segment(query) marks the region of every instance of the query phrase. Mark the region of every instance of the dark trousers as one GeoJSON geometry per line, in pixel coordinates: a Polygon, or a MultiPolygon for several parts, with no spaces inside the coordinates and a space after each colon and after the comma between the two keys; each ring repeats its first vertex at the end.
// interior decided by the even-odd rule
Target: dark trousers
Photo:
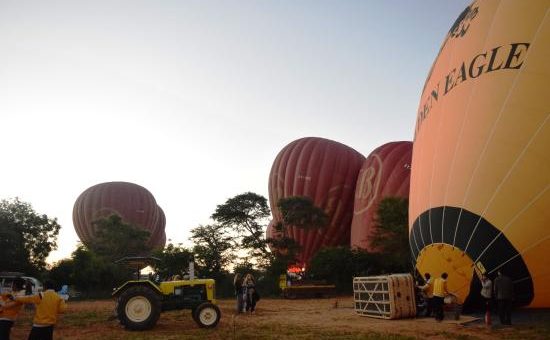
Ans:
{"type": "Polygon", "coordinates": [[[504,299],[502,300],[498,300],[498,311],[499,315],[500,323],[504,325],[511,325],[511,317],[512,301],[508,299],[504,299]]]}
{"type": "Polygon", "coordinates": [[[244,299],[243,294],[244,293],[240,292],[236,294],[237,300],[237,313],[239,313],[243,312],[244,306],[244,299]]]}
{"type": "Polygon", "coordinates": [[[10,338],[10,332],[12,327],[14,323],[13,321],[5,320],[0,320],[0,340],[9,340],[10,338]]]}
{"type": "Polygon", "coordinates": [[[29,335],[28,340],[52,340],[53,338],[53,325],[51,326],[43,327],[39,327],[33,326],[29,335]]]}
{"type": "Polygon", "coordinates": [[[247,294],[246,307],[246,311],[254,312],[256,304],[256,298],[255,300],[254,295],[252,292],[247,294]]]}
{"type": "Polygon", "coordinates": [[[432,306],[435,316],[435,320],[439,321],[443,320],[444,316],[444,310],[443,312],[444,303],[444,299],[443,297],[433,296],[432,301],[432,306]]]}
{"type": "Polygon", "coordinates": [[[425,316],[428,317],[432,315],[433,303],[433,296],[432,298],[428,297],[427,296],[425,300],[426,302],[426,309],[425,316]]]}

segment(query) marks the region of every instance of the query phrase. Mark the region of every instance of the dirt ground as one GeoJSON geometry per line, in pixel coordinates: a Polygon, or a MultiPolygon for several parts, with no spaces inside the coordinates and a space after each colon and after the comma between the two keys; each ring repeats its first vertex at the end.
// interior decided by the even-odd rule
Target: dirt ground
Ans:
{"type": "MultiPolygon", "coordinates": [[[[68,310],[62,317],[55,330],[55,339],[245,339],[411,339],[539,339],[550,338],[550,310],[521,316],[513,327],[499,327],[497,319],[493,328],[487,328],[482,321],[471,316],[462,316],[460,321],[451,320],[450,315],[440,324],[429,318],[394,320],[382,320],[358,316],[353,309],[352,297],[343,298],[299,300],[263,299],[259,302],[256,314],[234,314],[234,300],[217,300],[222,312],[222,318],[217,328],[210,330],[201,329],[194,323],[188,310],[167,312],[162,314],[156,327],[151,330],[143,332],[128,332],[115,320],[108,320],[113,315],[114,301],[109,300],[95,301],[69,302],[68,310]]],[[[32,311],[24,311],[12,331],[12,339],[26,339],[31,325],[32,311]]]]}

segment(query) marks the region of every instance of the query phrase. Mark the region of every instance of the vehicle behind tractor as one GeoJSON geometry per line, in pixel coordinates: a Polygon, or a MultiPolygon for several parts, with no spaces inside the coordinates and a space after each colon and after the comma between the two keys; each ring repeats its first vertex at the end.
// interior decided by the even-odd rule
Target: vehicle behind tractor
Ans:
{"type": "MultiPolygon", "coordinates": [[[[162,312],[172,310],[181,310],[186,309],[191,310],[191,314],[196,323],[201,327],[208,328],[216,327],[221,317],[221,312],[216,305],[215,294],[215,279],[197,279],[166,281],[157,283],[147,279],[141,280],[138,273],[138,279],[127,282],[113,291],[112,296],[116,298],[117,302],[115,310],[117,318],[128,330],[146,330],[155,326],[162,312]]],[[[119,260],[138,268],[143,268],[146,262],[153,258],[132,257],[119,260]]]]}

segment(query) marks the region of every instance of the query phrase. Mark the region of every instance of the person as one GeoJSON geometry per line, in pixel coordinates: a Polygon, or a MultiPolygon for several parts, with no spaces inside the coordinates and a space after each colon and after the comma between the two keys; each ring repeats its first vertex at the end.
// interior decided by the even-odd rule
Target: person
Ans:
{"type": "Polygon", "coordinates": [[[234,282],[235,294],[237,298],[237,313],[242,313],[244,308],[244,298],[243,281],[241,273],[237,273],[234,278],[234,282]]]}
{"type": "Polygon", "coordinates": [[[255,313],[255,309],[257,301],[259,296],[256,289],[254,277],[253,278],[252,274],[248,273],[245,278],[243,284],[244,285],[246,294],[245,293],[246,301],[246,311],[251,313],[255,313]]]}
{"type": "Polygon", "coordinates": [[[427,317],[431,316],[432,312],[433,287],[433,283],[431,279],[431,275],[429,273],[425,273],[424,275],[425,279],[425,283],[421,286],[417,286],[421,291],[424,299],[426,303],[426,309],[425,316],[427,317]]]}
{"type": "Polygon", "coordinates": [[[0,340],[10,340],[10,335],[11,329],[18,315],[21,310],[22,305],[13,301],[15,296],[24,296],[25,292],[24,288],[25,280],[20,278],[15,278],[12,283],[11,293],[1,294],[0,299],[0,340]]]}
{"type": "Polygon", "coordinates": [[[481,295],[484,302],[486,312],[490,310],[490,305],[492,297],[492,281],[488,278],[486,274],[482,274],[481,278],[481,282],[482,288],[480,294],[481,295]]]}
{"type": "Polygon", "coordinates": [[[500,323],[503,325],[511,325],[511,313],[513,294],[513,283],[511,279],[500,271],[498,271],[497,277],[494,282],[494,294],[497,301],[497,306],[499,315],[500,323]]]}
{"type": "Polygon", "coordinates": [[[433,298],[432,296],[433,309],[435,316],[436,321],[442,321],[444,317],[444,313],[443,309],[444,305],[444,300],[445,296],[449,294],[447,287],[447,281],[448,275],[445,271],[444,273],[442,273],[440,278],[435,278],[433,285],[433,298]]]}
{"type": "Polygon", "coordinates": [[[25,288],[25,295],[32,295],[33,293],[33,288],[34,284],[28,279],[27,279],[24,286],[25,288]]]}
{"type": "Polygon", "coordinates": [[[54,284],[50,281],[46,281],[44,285],[45,292],[39,292],[38,294],[29,296],[16,297],[14,301],[25,304],[32,304],[36,305],[36,310],[33,322],[33,326],[29,335],[28,340],[49,340],[53,339],[53,335],[54,327],[57,322],[58,314],[64,312],[66,308],[65,301],[54,291],[54,284]]]}

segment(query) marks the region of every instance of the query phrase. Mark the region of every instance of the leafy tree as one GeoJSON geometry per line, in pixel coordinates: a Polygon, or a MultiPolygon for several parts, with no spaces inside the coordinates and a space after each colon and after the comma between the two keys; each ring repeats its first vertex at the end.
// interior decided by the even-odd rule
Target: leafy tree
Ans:
{"type": "MultiPolygon", "coordinates": [[[[308,197],[296,196],[279,199],[277,203],[280,213],[282,217],[282,221],[274,225],[275,230],[282,236],[280,237],[267,240],[273,247],[280,250],[276,254],[278,266],[287,261],[286,265],[294,263],[296,255],[300,250],[300,248],[296,241],[288,236],[288,227],[295,227],[305,229],[316,229],[325,227],[329,222],[328,215],[320,208],[314,205],[312,199],[308,197]]],[[[287,271],[285,266],[284,271],[287,271]]]]}
{"type": "Polygon", "coordinates": [[[65,259],[58,262],[49,270],[48,277],[59,284],[67,284],[75,286],[84,296],[92,297],[109,296],[112,289],[118,286],[125,281],[132,278],[132,269],[113,263],[113,261],[105,257],[100,256],[91,250],[80,244],[72,254],[70,259],[65,259]]]}
{"type": "Polygon", "coordinates": [[[74,285],[73,274],[75,271],[74,260],[70,259],[63,259],[55,263],[49,271],[48,274],[48,278],[59,285],[67,284],[68,285],[74,285]]]}
{"type": "Polygon", "coordinates": [[[409,244],[408,223],[408,199],[396,197],[386,197],[380,201],[377,211],[377,215],[375,219],[375,234],[371,237],[372,244],[384,257],[389,268],[400,271],[407,271],[411,262],[411,257],[409,244]]]}
{"type": "Polygon", "coordinates": [[[177,274],[183,277],[187,273],[190,260],[193,258],[193,253],[189,249],[185,248],[180,245],[176,245],[169,243],[164,249],[156,250],[152,255],[160,259],[160,261],[154,264],[153,267],[156,273],[160,275],[161,278],[166,278],[177,274]]]}
{"type": "Polygon", "coordinates": [[[323,280],[335,284],[338,291],[348,293],[352,291],[353,276],[363,276],[378,275],[391,272],[387,270],[383,255],[379,254],[373,254],[363,250],[341,246],[339,247],[329,247],[321,249],[312,259],[308,270],[308,274],[311,278],[323,280]]]}
{"type": "Polygon", "coordinates": [[[120,216],[114,214],[105,218],[101,218],[93,222],[96,228],[96,236],[90,244],[90,249],[99,256],[108,260],[117,260],[125,256],[148,254],[152,249],[147,245],[147,241],[150,235],[149,231],[144,230],[140,228],[123,222],[120,216]]]}
{"type": "Polygon", "coordinates": [[[50,252],[58,247],[56,242],[60,227],[56,218],[52,219],[44,214],[39,214],[34,210],[30,204],[16,198],[11,200],[2,200],[0,203],[0,268],[11,271],[21,271],[30,273],[35,275],[44,269],[46,265],[45,261],[50,252]]]}
{"type": "Polygon", "coordinates": [[[190,239],[195,243],[193,250],[195,263],[197,264],[197,270],[200,275],[206,277],[211,277],[215,279],[221,277],[226,271],[227,266],[231,263],[235,256],[231,251],[233,248],[232,241],[232,237],[228,236],[223,226],[216,224],[211,225],[200,226],[191,230],[191,235],[190,239]]]}
{"type": "Polygon", "coordinates": [[[322,228],[328,225],[329,221],[328,215],[324,211],[324,210],[314,205],[313,201],[311,198],[303,196],[293,196],[291,197],[283,198],[278,201],[277,205],[281,213],[283,221],[282,221],[285,226],[292,226],[304,229],[311,229],[322,228]]]}
{"type": "Polygon", "coordinates": [[[247,192],[228,199],[223,205],[218,205],[214,214],[210,217],[223,227],[233,231],[237,235],[236,240],[238,247],[248,251],[250,256],[258,261],[264,261],[270,254],[265,237],[265,232],[266,220],[270,215],[270,211],[265,197],[251,192],[247,192]]]}

